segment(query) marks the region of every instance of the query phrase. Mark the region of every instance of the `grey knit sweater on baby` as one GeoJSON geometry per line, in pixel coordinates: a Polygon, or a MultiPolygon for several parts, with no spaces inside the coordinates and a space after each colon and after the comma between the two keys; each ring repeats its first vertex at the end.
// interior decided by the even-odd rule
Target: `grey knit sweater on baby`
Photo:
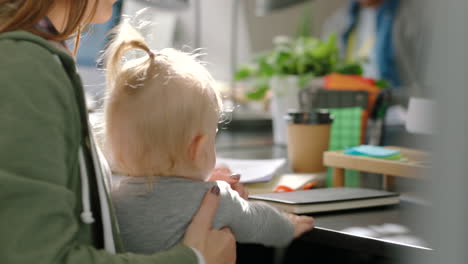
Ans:
{"type": "Polygon", "coordinates": [[[119,176],[111,194],[114,204],[122,238],[126,248],[129,252],[148,254],[168,249],[181,242],[186,229],[195,213],[196,213],[205,194],[211,187],[217,184],[221,190],[219,206],[212,226],[217,229],[225,226],[230,228],[235,236],[237,241],[243,243],[256,243],[268,246],[280,247],[285,246],[292,240],[294,228],[290,221],[278,211],[265,203],[257,202],[250,202],[243,199],[225,182],[203,182],[177,177],[131,177],[119,176]]]}

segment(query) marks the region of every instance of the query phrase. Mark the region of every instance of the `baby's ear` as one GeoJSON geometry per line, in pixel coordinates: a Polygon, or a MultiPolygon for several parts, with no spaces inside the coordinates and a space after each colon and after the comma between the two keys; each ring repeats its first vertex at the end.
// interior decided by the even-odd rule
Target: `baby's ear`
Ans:
{"type": "Polygon", "coordinates": [[[197,160],[202,157],[204,152],[205,152],[206,146],[207,148],[208,139],[207,135],[203,134],[197,134],[191,141],[188,152],[190,160],[195,162],[199,161],[197,160]]]}

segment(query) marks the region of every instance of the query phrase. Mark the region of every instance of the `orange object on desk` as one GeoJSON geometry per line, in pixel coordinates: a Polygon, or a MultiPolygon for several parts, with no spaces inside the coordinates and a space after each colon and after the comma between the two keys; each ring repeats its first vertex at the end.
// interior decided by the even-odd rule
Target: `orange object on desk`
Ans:
{"type": "Polygon", "coordinates": [[[312,188],[318,185],[319,182],[317,181],[312,181],[305,184],[305,185],[298,189],[294,189],[285,185],[279,185],[272,191],[275,192],[290,192],[300,190],[307,190],[312,188]]]}

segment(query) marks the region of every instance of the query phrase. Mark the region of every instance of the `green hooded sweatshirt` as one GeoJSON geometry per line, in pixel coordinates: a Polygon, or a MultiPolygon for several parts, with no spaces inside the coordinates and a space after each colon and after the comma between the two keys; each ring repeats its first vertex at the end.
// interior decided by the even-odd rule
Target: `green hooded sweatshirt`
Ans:
{"type": "Polygon", "coordinates": [[[23,31],[0,33],[0,263],[10,264],[29,263],[91,264],[96,263],[156,263],[193,264],[198,262],[195,252],[182,244],[170,250],[148,256],[124,253],[110,204],[109,212],[101,211],[98,190],[98,183],[93,162],[93,153],[90,147],[85,104],[83,97],[83,86],[77,73],[74,60],[68,53],[42,38],[23,31]],[[83,164],[88,175],[89,185],[84,184],[89,191],[90,205],[95,222],[87,225],[81,219],[86,196],[82,182],[83,164]],[[111,216],[112,229],[110,233],[118,253],[114,254],[104,250],[103,215],[111,216]]]}

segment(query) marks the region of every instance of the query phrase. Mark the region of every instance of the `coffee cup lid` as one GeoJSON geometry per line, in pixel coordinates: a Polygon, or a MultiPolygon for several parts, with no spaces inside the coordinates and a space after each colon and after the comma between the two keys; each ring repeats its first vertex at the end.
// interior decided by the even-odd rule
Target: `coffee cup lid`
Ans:
{"type": "Polygon", "coordinates": [[[325,109],[319,109],[315,110],[309,111],[289,110],[287,115],[285,117],[288,123],[299,124],[330,124],[333,122],[333,118],[329,111],[325,109]]]}

